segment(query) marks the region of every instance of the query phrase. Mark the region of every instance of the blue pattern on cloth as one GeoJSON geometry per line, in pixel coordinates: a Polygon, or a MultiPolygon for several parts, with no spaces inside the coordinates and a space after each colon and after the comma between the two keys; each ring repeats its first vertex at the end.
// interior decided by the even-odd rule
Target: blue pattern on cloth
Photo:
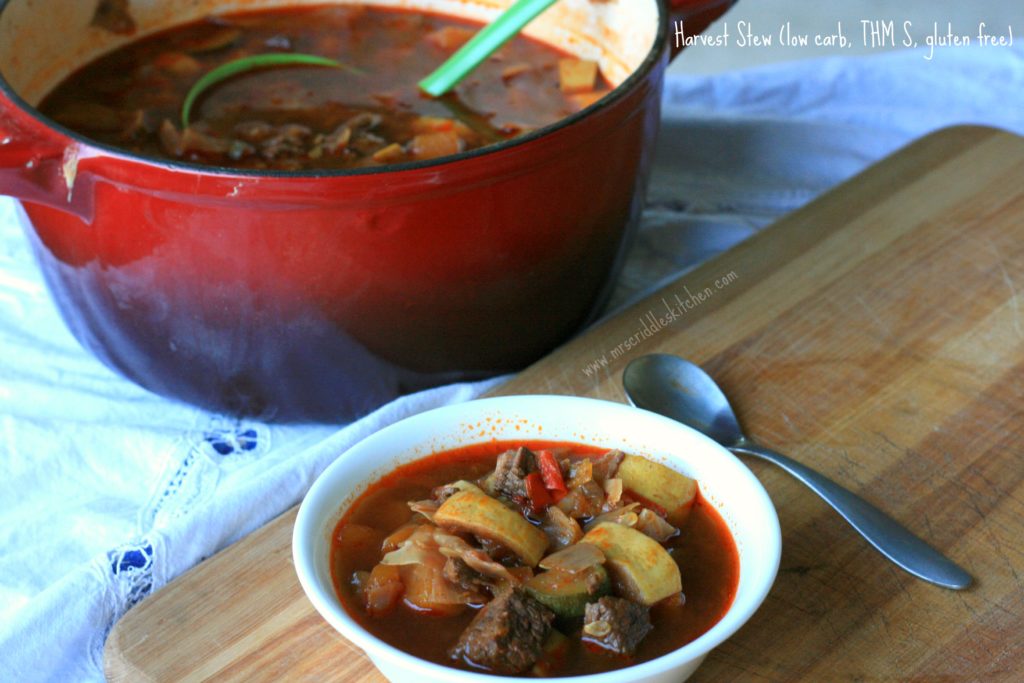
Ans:
{"type": "Polygon", "coordinates": [[[256,430],[252,427],[243,430],[207,432],[204,438],[214,449],[219,454],[224,456],[251,451],[255,449],[259,442],[256,430]]]}
{"type": "Polygon", "coordinates": [[[110,569],[113,579],[125,585],[127,597],[121,606],[122,611],[126,611],[150,594],[154,586],[153,571],[153,545],[145,541],[137,542],[109,552],[110,569]]]}
{"type": "MultiPolygon", "coordinates": [[[[490,384],[454,385],[401,399],[345,427],[271,425],[214,415],[154,396],[113,374],[77,345],[59,319],[18,226],[14,203],[2,198],[0,210],[0,681],[101,681],[103,640],[117,619],[170,580],[295,504],[321,470],[355,441],[406,415],[478,395],[490,384]]],[[[666,119],[642,230],[614,298],[617,305],[747,236],[913,138],[938,127],[960,122],[991,123],[1024,133],[1024,50],[960,50],[931,65],[913,53],[802,62],[706,77],[673,77],[667,82],[666,119]]]]}

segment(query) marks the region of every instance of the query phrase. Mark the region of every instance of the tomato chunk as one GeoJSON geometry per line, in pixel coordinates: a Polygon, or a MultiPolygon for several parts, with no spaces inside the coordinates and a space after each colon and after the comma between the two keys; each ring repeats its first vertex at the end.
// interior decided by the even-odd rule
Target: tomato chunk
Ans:
{"type": "Polygon", "coordinates": [[[545,486],[541,474],[534,472],[526,476],[525,483],[531,509],[536,513],[542,512],[553,503],[551,496],[545,486]]]}

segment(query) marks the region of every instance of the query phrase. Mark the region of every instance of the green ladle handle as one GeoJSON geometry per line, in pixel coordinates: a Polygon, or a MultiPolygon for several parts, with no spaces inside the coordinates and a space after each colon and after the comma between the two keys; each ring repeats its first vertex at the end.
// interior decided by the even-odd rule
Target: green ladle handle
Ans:
{"type": "Polygon", "coordinates": [[[419,83],[419,87],[431,96],[439,97],[454,87],[489,57],[523,29],[531,21],[554,4],[558,0],[518,0],[493,22],[479,32],[432,73],[419,83]]]}

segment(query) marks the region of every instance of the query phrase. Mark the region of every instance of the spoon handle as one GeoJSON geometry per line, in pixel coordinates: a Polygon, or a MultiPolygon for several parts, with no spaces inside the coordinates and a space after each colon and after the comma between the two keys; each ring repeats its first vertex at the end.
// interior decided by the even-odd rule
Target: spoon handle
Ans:
{"type": "Polygon", "coordinates": [[[958,590],[964,589],[972,584],[972,576],[873,505],[821,474],[783,455],[747,441],[743,441],[731,447],[733,451],[761,458],[777,465],[806,485],[832,507],[881,553],[908,572],[924,580],[943,587],[958,590]]]}

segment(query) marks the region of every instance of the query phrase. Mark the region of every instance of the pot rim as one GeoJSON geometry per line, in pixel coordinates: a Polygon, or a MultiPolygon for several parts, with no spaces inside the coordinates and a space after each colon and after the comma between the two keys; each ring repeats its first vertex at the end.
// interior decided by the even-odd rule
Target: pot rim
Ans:
{"type": "MultiPolygon", "coordinates": [[[[276,170],[242,169],[166,159],[131,152],[113,145],[93,140],[62,125],[42,113],[17,94],[0,71],[0,93],[25,114],[52,131],[112,156],[173,171],[183,171],[207,176],[241,178],[307,179],[381,175],[409,171],[416,171],[482,157],[529,144],[564,130],[617,104],[640,85],[657,65],[667,45],[670,13],[665,0],[655,0],[658,11],[658,27],[655,41],[639,67],[602,99],[575,113],[525,135],[453,155],[426,160],[383,165],[376,167],[340,169],[276,170]]],[[[13,0],[0,0],[0,18],[4,12],[13,0]]]]}

